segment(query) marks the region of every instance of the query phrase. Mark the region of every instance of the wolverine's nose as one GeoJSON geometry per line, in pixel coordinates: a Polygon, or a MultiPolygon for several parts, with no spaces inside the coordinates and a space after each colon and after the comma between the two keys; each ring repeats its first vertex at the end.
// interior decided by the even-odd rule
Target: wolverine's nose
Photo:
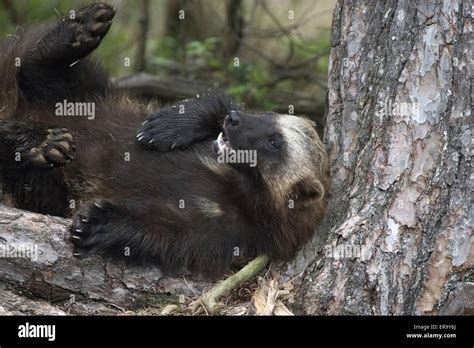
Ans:
{"type": "Polygon", "coordinates": [[[227,115],[228,120],[228,124],[229,122],[231,126],[238,126],[240,123],[240,119],[239,114],[237,111],[233,110],[232,109],[229,113],[228,117],[227,115]]]}

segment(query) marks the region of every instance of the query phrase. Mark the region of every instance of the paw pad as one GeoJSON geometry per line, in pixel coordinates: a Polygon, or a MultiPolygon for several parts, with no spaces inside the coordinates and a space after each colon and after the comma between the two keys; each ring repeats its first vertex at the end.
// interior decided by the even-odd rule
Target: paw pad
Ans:
{"type": "Polygon", "coordinates": [[[45,168],[64,165],[70,162],[73,158],[73,152],[77,149],[73,141],[73,137],[67,129],[63,128],[64,129],[48,129],[48,133],[44,142],[37,147],[33,147],[26,153],[25,158],[38,167],[45,168]]]}
{"type": "Polygon", "coordinates": [[[112,23],[112,19],[115,14],[115,9],[106,4],[99,3],[88,6],[79,11],[78,15],[70,25],[75,29],[74,41],[71,45],[76,48],[82,48],[93,49],[98,46],[102,39],[108,31],[112,23]]]}

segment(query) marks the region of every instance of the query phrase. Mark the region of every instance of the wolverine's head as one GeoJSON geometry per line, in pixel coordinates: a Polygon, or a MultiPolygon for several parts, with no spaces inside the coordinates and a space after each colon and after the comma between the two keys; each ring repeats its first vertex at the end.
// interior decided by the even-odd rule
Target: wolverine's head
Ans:
{"type": "Polygon", "coordinates": [[[259,115],[255,115],[240,111],[231,110],[227,116],[223,125],[223,131],[214,142],[213,146],[219,161],[229,163],[241,171],[249,173],[257,173],[270,188],[276,199],[286,202],[289,199],[293,199],[298,209],[322,200],[327,190],[328,180],[328,161],[326,153],[317,133],[314,122],[302,117],[272,113],[266,113],[259,115]]]}

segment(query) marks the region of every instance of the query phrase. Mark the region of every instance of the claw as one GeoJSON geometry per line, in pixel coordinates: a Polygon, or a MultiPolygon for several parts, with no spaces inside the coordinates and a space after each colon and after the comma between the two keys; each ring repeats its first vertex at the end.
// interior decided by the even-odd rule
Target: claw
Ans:
{"type": "Polygon", "coordinates": [[[100,202],[95,202],[94,204],[98,209],[103,210],[104,210],[104,208],[103,204],[99,203],[100,202]]]}
{"type": "Polygon", "coordinates": [[[106,9],[102,9],[98,11],[97,11],[94,17],[96,19],[100,19],[100,17],[104,15],[107,11],[106,9]]]}
{"type": "Polygon", "coordinates": [[[49,151],[48,151],[47,155],[52,159],[57,162],[62,163],[64,163],[65,159],[64,159],[62,154],[58,149],[54,148],[49,151]]]}
{"type": "Polygon", "coordinates": [[[69,133],[66,133],[62,136],[61,140],[67,140],[71,141],[73,140],[73,136],[69,133]]]}
{"type": "Polygon", "coordinates": [[[114,17],[115,13],[115,10],[113,9],[104,8],[96,12],[95,16],[93,17],[97,20],[103,21],[104,20],[109,20],[114,17]]]}
{"type": "Polygon", "coordinates": [[[70,144],[69,143],[65,141],[62,141],[58,143],[58,146],[62,148],[65,152],[69,152],[70,148],[70,144]]]}
{"type": "Polygon", "coordinates": [[[31,150],[30,153],[32,156],[31,161],[36,165],[40,167],[46,167],[50,165],[51,165],[45,157],[39,151],[33,151],[35,148],[31,150]]]}
{"type": "Polygon", "coordinates": [[[100,22],[95,24],[90,28],[90,31],[94,33],[101,29],[104,25],[104,24],[100,22]]]}
{"type": "Polygon", "coordinates": [[[84,43],[88,44],[92,44],[94,41],[94,39],[90,38],[86,38],[84,41],[84,43]]]}

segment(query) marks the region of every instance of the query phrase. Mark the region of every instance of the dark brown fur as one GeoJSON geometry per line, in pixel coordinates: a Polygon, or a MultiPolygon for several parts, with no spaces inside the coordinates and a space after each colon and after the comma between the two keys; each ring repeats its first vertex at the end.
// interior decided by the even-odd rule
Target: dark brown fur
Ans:
{"type": "Polygon", "coordinates": [[[105,5],[96,4],[82,9],[80,20],[60,22],[19,32],[0,47],[0,99],[0,157],[5,186],[14,197],[18,207],[43,213],[74,217],[71,231],[77,256],[86,257],[97,252],[138,263],[157,265],[167,272],[188,271],[210,277],[221,276],[234,261],[267,254],[276,259],[290,259],[301,245],[311,237],[314,228],[324,214],[328,184],[327,156],[313,126],[309,121],[275,114],[251,115],[222,95],[210,95],[183,102],[185,114],[179,114],[176,107],[162,110],[152,115],[140,126],[150,112],[145,107],[118,92],[109,85],[107,76],[96,63],[86,57],[98,44],[107,31],[113,11],[105,5]],[[257,167],[218,163],[211,142],[224,129],[234,149],[257,149],[259,158],[257,167]],[[95,120],[83,117],[59,117],[55,115],[55,104],[64,100],[95,103],[95,120]],[[99,20],[93,19],[105,10],[104,28],[95,33],[90,29],[99,20]],[[281,136],[276,147],[268,146],[267,140],[276,134],[281,136]],[[240,120],[233,125],[227,116],[234,109],[240,120]],[[78,26],[96,41],[88,41],[78,34],[78,26]],[[71,208],[71,201],[81,203],[79,209],[71,208]],[[13,63],[20,56],[22,64],[18,69],[13,63]],[[75,49],[73,43],[79,41],[79,49],[75,49]],[[143,136],[137,142],[136,133],[143,136]],[[21,161],[14,161],[19,153],[21,161]]]}

